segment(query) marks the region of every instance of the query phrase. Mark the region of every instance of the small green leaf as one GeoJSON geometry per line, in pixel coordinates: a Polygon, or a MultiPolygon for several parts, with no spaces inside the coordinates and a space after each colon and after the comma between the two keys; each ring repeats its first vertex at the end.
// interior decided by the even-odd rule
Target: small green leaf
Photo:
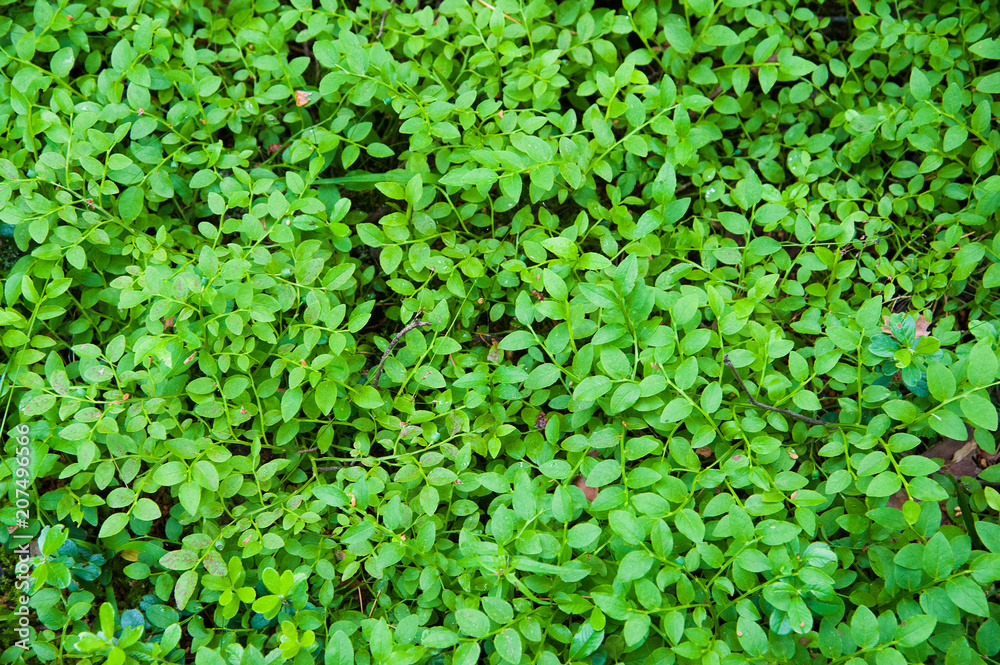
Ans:
{"type": "Polygon", "coordinates": [[[974,346],[969,354],[967,372],[969,381],[976,387],[980,387],[990,384],[996,379],[998,366],[997,357],[989,341],[980,341],[974,346]]]}
{"type": "Polygon", "coordinates": [[[506,628],[494,638],[494,646],[497,652],[504,661],[513,665],[520,663],[522,652],[522,644],[520,636],[516,630],[512,628],[506,628]]]}
{"type": "Polygon", "coordinates": [[[115,535],[122,531],[128,523],[129,517],[127,513],[114,513],[104,520],[98,535],[99,538],[107,538],[115,535]]]}
{"type": "Polygon", "coordinates": [[[194,551],[186,549],[181,549],[168,552],[160,558],[160,564],[170,570],[188,570],[194,568],[199,562],[199,558],[194,551]]]}
{"type": "Polygon", "coordinates": [[[878,622],[875,616],[869,608],[862,605],[857,608],[851,621],[851,636],[855,643],[861,648],[870,649],[874,647],[878,644],[880,631],[878,622]]]}
{"type": "Polygon", "coordinates": [[[198,573],[194,570],[188,570],[181,574],[174,586],[174,597],[176,607],[180,610],[184,609],[193,595],[197,587],[198,579],[198,573]]]}
{"type": "Polygon", "coordinates": [[[1000,94],[1000,72],[995,72],[984,77],[976,84],[976,91],[987,94],[1000,94]]]}
{"type": "Polygon", "coordinates": [[[341,630],[337,630],[333,635],[329,637],[324,654],[324,665],[353,665],[354,661],[354,651],[353,646],[350,640],[341,630]]]}
{"type": "Polygon", "coordinates": [[[455,616],[459,629],[465,634],[478,639],[486,637],[489,633],[490,627],[490,622],[486,615],[479,611],[474,609],[465,608],[456,611],[455,616]]]}
{"type": "Polygon", "coordinates": [[[918,101],[926,101],[930,98],[931,92],[931,88],[927,76],[917,68],[913,67],[910,74],[910,91],[918,101]]]}
{"type": "Polygon", "coordinates": [[[934,627],[936,626],[937,620],[934,616],[925,614],[911,616],[897,626],[895,633],[895,638],[898,642],[900,646],[908,648],[915,647],[924,642],[933,634],[934,627]]]}
{"type": "Polygon", "coordinates": [[[621,477],[621,463],[615,460],[604,460],[595,466],[587,477],[586,484],[591,487],[599,488],[609,484],[621,477]]]}
{"type": "Polygon", "coordinates": [[[136,186],[130,186],[121,195],[118,202],[118,207],[119,213],[123,220],[127,222],[131,222],[138,218],[143,209],[144,203],[144,190],[136,186]]]}
{"type": "Polygon", "coordinates": [[[598,375],[596,376],[590,376],[581,381],[574,391],[573,398],[575,400],[587,402],[596,400],[610,390],[612,386],[611,380],[605,376],[598,375]]]}
{"type": "Polygon", "coordinates": [[[740,643],[748,655],[754,658],[758,658],[764,656],[768,651],[768,644],[767,635],[763,629],[756,622],[749,619],[745,616],[739,616],[737,623],[737,636],[740,643]]]}
{"type": "Polygon", "coordinates": [[[949,598],[961,609],[974,615],[986,618],[990,617],[989,603],[987,601],[987,592],[967,577],[961,576],[949,580],[945,585],[945,589],[949,598]]]}
{"type": "Polygon", "coordinates": [[[933,579],[943,579],[951,573],[955,564],[954,555],[950,544],[946,536],[938,531],[925,545],[923,564],[923,570],[933,579]]]}
{"type": "Polygon", "coordinates": [[[696,544],[704,541],[705,531],[705,527],[699,515],[694,511],[690,509],[684,509],[676,516],[676,525],[678,530],[696,544]]]}
{"type": "Polygon", "coordinates": [[[536,345],[536,342],[533,335],[527,331],[514,331],[505,337],[498,345],[501,350],[505,350],[515,351],[524,350],[536,345]]]}
{"type": "Polygon", "coordinates": [[[940,402],[944,402],[954,396],[956,389],[956,384],[955,379],[951,372],[946,366],[939,362],[934,361],[927,364],[927,381],[928,389],[932,396],[940,402]]]}
{"type": "Polygon", "coordinates": [[[303,395],[301,387],[287,390],[283,395],[281,401],[281,414],[283,422],[289,422],[298,414],[302,401],[303,395]]]}
{"type": "Polygon", "coordinates": [[[363,386],[352,394],[352,401],[361,408],[370,410],[381,407],[384,403],[382,398],[374,387],[370,386],[363,386]]]}
{"type": "Polygon", "coordinates": [[[139,519],[146,521],[153,521],[161,517],[161,511],[158,505],[150,499],[143,497],[137,501],[134,510],[134,515],[139,519]]]}

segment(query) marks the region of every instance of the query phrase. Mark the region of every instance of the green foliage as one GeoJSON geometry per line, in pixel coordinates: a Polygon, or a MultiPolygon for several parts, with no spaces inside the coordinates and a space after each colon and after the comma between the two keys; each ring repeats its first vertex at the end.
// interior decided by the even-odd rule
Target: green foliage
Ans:
{"type": "Polygon", "coordinates": [[[42,0],[0,16],[0,240],[17,244],[3,259],[1,396],[6,401],[2,523],[16,525],[15,498],[27,492],[42,529],[33,586],[31,650],[8,647],[0,661],[346,664],[873,662],[981,663],[1000,654],[1000,611],[989,595],[1000,576],[1000,494],[972,479],[961,495],[975,516],[952,524],[957,489],[922,452],[946,436],[996,452],[1000,267],[1000,130],[1000,20],[991,2],[628,1],[608,9],[591,1],[294,1],[62,4],[42,0]],[[759,401],[805,413],[834,412],[835,429],[752,406],[722,362],[727,353],[759,401]],[[387,356],[378,386],[368,381],[397,333],[415,319],[431,324],[409,330],[387,356]],[[28,465],[16,462],[12,425],[28,425],[28,465]]]}

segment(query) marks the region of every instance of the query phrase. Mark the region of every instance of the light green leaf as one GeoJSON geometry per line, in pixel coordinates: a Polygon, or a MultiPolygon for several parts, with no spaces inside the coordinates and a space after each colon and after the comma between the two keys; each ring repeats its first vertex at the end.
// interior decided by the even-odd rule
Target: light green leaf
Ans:
{"type": "Polygon", "coordinates": [[[989,94],[1000,94],[1000,72],[994,72],[984,77],[977,83],[976,88],[978,92],[989,94]]]}
{"type": "Polygon", "coordinates": [[[129,517],[127,513],[113,513],[103,521],[101,528],[98,535],[99,538],[107,538],[115,535],[122,531],[128,523],[129,517]]]}
{"type": "Polygon", "coordinates": [[[497,652],[504,661],[513,665],[520,663],[522,652],[522,644],[520,636],[516,630],[512,628],[507,628],[494,638],[494,646],[497,652]]]}

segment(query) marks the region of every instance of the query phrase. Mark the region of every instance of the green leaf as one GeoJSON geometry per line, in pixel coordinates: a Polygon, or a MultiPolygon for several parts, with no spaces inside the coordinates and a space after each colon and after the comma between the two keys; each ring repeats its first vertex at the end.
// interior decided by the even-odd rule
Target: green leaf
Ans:
{"type": "Polygon", "coordinates": [[[119,214],[124,221],[129,222],[134,221],[142,212],[144,205],[144,190],[136,186],[130,186],[121,195],[118,202],[118,206],[119,214]]]}
{"type": "Polygon", "coordinates": [[[886,471],[875,476],[869,484],[866,490],[866,495],[870,497],[881,497],[890,496],[898,491],[902,486],[902,482],[898,475],[893,471],[886,471]]]}
{"type": "Polygon", "coordinates": [[[943,149],[947,152],[952,151],[962,146],[968,138],[968,131],[964,128],[958,125],[954,125],[949,128],[945,134],[943,142],[943,149]]]}
{"type": "Polygon", "coordinates": [[[524,382],[525,389],[536,390],[550,386],[558,380],[561,374],[559,368],[555,365],[550,363],[546,363],[535,368],[524,382]]]}
{"type": "Polygon", "coordinates": [[[928,101],[931,95],[931,87],[926,75],[917,68],[913,67],[910,74],[910,91],[918,101],[928,101]]]}
{"type": "Polygon", "coordinates": [[[452,631],[442,626],[437,626],[425,631],[421,639],[421,644],[430,649],[445,649],[453,646],[458,643],[458,636],[452,631]]]}
{"type": "Polygon", "coordinates": [[[614,270],[613,282],[615,290],[622,296],[629,295],[635,287],[638,277],[638,261],[635,254],[629,254],[614,270]]]}
{"type": "Polygon", "coordinates": [[[660,415],[661,422],[666,423],[680,422],[690,415],[694,407],[687,399],[678,397],[666,405],[660,415]]]}
{"type": "Polygon", "coordinates": [[[460,630],[464,633],[474,638],[481,639],[487,636],[490,631],[490,622],[486,615],[476,609],[465,608],[456,611],[455,616],[460,630]]]}
{"type": "Polygon", "coordinates": [[[714,414],[720,407],[722,402],[723,394],[722,388],[718,381],[714,381],[706,386],[702,392],[701,399],[701,406],[703,411],[707,414],[714,414]]]}
{"type": "Polygon", "coordinates": [[[639,579],[645,576],[652,566],[654,559],[649,553],[641,550],[635,550],[625,555],[619,566],[616,579],[620,582],[625,583],[639,579]]]}
{"type": "Polygon", "coordinates": [[[159,561],[161,565],[170,570],[188,570],[194,568],[199,562],[199,558],[194,551],[186,549],[181,549],[168,552],[161,557],[159,561]]]}
{"type": "Polygon", "coordinates": [[[955,563],[953,551],[947,538],[939,531],[925,545],[923,563],[923,570],[933,579],[944,579],[951,573],[954,568],[955,563]]]}
{"type": "Polygon", "coordinates": [[[61,78],[65,78],[72,68],[75,60],[72,46],[66,46],[56,51],[52,56],[50,62],[50,66],[52,73],[61,78]]]}
{"type": "Polygon", "coordinates": [[[930,414],[928,422],[933,430],[944,436],[960,440],[964,440],[967,435],[967,430],[966,425],[958,415],[948,410],[940,409],[935,412],[930,414]]]}
{"type": "Polygon", "coordinates": [[[479,662],[480,650],[479,642],[464,642],[456,648],[452,661],[452,665],[475,665],[479,662]]]}
{"type": "Polygon", "coordinates": [[[878,644],[880,631],[878,622],[875,616],[869,608],[862,605],[857,608],[851,620],[851,636],[855,643],[860,647],[866,649],[874,648],[878,644]]]}
{"type": "Polygon", "coordinates": [[[1000,525],[989,522],[978,520],[975,524],[976,531],[983,543],[989,551],[995,554],[1000,554],[1000,525]]]}
{"type": "Polygon", "coordinates": [[[925,642],[932,634],[937,621],[935,616],[924,614],[911,616],[903,621],[896,627],[895,634],[895,638],[901,647],[915,647],[925,642]]]}
{"type": "Polygon", "coordinates": [[[199,576],[195,570],[187,570],[180,575],[174,587],[174,593],[175,605],[179,610],[183,610],[187,605],[196,590],[199,576]]]}
{"type": "Polygon", "coordinates": [[[536,345],[535,337],[529,331],[514,331],[505,337],[498,345],[501,350],[505,350],[515,351],[524,350],[536,345]]]}
{"type": "Polygon", "coordinates": [[[136,503],[134,511],[134,515],[139,519],[147,521],[153,521],[161,517],[161,511],[158,505],[150,499],[145,497],[140,499],[136,503]]]}
{"type": "Polygon", "coordinates": [[[570,528],[567,534],[567,543],[575,549],[586,549],[597,541],[601,534],[601,528],[593,523],[583,523],[577,524],[570,528]]]}
{"type": "Polygon", "coordinates": [[[348,283],[355,270],[355,264],[351,263],[335,266],[327,273],[324,282],[327,289],[332,290],[336,290],[340,289],[348,283]]]}
{"type": "Polygon", "coordinates": [[[996,379],[998,366],[996,354],[988,341],[983,340],[977,343],[969,354],[967,371],[968,379],[975,387],[981,387],[990,384],[996,379]]]}
{"type": "Polygon", "coordinates": [[[979,80],[976,86],[976,91],[987,94],[1000,94],[1000,72],[996,72],[988,75],[979,80]]]}
{"type": "Polygon", "coordinates": [[[693,40],[687,27],[680,17],[675,14],[669,14],[664,22],[663,27],[665,36],[670,47],[679,53],[684,54],[690,54],[693,44],[693,40]]]}
{"type": "Polygon", "coordinates": [[[526,291],[520,291],[516,299],[515,306],[515,316],[522,325],[529,326],[534,323],[534,310],[532,300],[526,291]]]}
{"type": "Polygon", "coordinates": [[[977,427],[983,428],[989,431],[996,431],[998,428],[998,415],[996,406],[988,399],[982,395],[982,391],[978,391],[964,396],[960,403],[961,410],[970,423],[977,427]]]}
{"type": "Polygon", "coordinates": [[[513,665],[520,663],[522,652],[522,645],[519,633],[514,628],[506,628],[494,638],[494,646],[497,652],[504,661],[513,665]]]}
{"type": "Polygon", "coordinates": [[[585,402],[594,401],[609,391],[612,386],[611,380],[605,376],[598,375],[596,376],[590,376],[581,381],[574,390],[573,399],[585,402]]]}
{"type": "Polygon", "coordinates": [[[384,402],[377,390],[371,386],[364,386],[353,393],[352,400],[356,405],[364,409],[369,410],[375,409],[381,407],[384,402]]]}
{"type": "Polygon", "coordinates": [[[620,413],[635,404],[640,397],[641,391],[638,385],[631,382],[620,384],[612,396],[609,414],[619,414],[620,413]]]}
{"type": "Polygon", "coordinates": [[[737,636],[740,643],[748,655],[754,658],[758,658],[764,656],[768,651],[768,644],[767,635],[757,622],[749,619],[745,616],[739,616],[737,623],[737,636]]]}
{"type": "Polygon", "coordinates": [[[727,211],[719,212],[719,220],[730,233],[741,235],[745,234],[751,226],[745,216],[737,213],[727,211]]]}
{"type": "Polygon", "coordinates": [[[556,300],[561,301],[565,301],[568,296],[568,290],[565,281],[551,269],[545,268],[542,273],[543,283],[547,292],[556,300]]]}
{"type": "Polygon", "coordinates": [[[461,184],[469,186],[480,185],[493,184],[498,178],[497,174],[493,170],[485,168],[475,168],[465,173],[461,179],[461,184]]]}
{"type": "Polygon", "coordinates": [[[987,601],[987,592],[966,576],[960,576],[949,580],[946,584],[945,589],[949,598],[959,608],[974,615],[986,618],[990,617],[989,603],[987,601]]]}
{"type": "Polygon", "coordinates": [[[943,402],[954,396],[956,389],[956,383],[954,377],[951,372],[946,366],[939,362],[934,361],[927,364],[927,381],[928,389],[932,396],[939,402],[943,402]]]}
{"type": "Polygon", "coordinates": [[[190,188],[194,189],[198,189],[206,187],[210,185],[215,181],[217,177],[215,172],[209,169],[202,169],[195,173],[190,179],[189,184],[190,188]]]}
{"type": "Polygon", "coordinates": [[[740,38],[731,28],[717,24],[708,28],[702,36],[703,43],[713,46],[728,46],[740,43],[740,38]]]}
{"type": "Polygon", "coordinates": [[[772,566],[770,561],[761,551],[753,549],[748,549],[740,553],[737,557],[737,563],[744,569],[751,572],[758,573],[771,570],[772,566]]]}
{"type": "Polygon", "coordinates": [[[883,408],[888,415],[895,420],[908,424],[914,422],[919,416],[919,412],[916,406],[909,402],[902,400],[892,400],[884,404],[883,408]]]}
{"type": "Polygon", "coordinates": [[[973,45],[969,50],[970,53],[980,57],[992,59],[1000,59],[1000,40],[992,38],[988,38],[980,41],[973,45]]]}
{"type": "Polygon", "coordinates": [[[633,647],[644,642],[648,634],[651,623],[651,617],[647,614],[635,613],[630,615],[625,624],[622,635],[628,647],[633,647]]]}
{"type": "Polygon", "coordinates": [[[354,661],[354,651],[353,646],[349,638],[342,631],[338,630],[329,637],[324,654],[324,665],[353,665],[354,661]]]}
{"type": "Polygon", "coordinates": [[[281,403],[281,414],[283,422],[289,422],[298,414],[302,401],[303,395],[301,387],[287,390],[282,396],[281,403]]]}
{"type": "Polygon", "coordinates": [[[594,629],[590,622],[583,622],[572,639],[569,656],[571,660],[578,660],[584,658],[592,653],[600,646],[604,639],[604,631],[594,629]]]}
{"type": "Polygon", "coordinates": [[[698,312],[699,298],[697,295],[689,294],[678,299],[671,307],[671,314],[674,324],[679,327],[684,325],[693,319],[698,312]]]}
{"type": "Polygon", "coordinates": [[[676,525],[678,530],[694,543],[699,543],[704,540],[705,532],[705,527],[698,513],[690,509],[684,509],[676,516],[676,525]]]}
{"type": "Polygon", "coordinates": [[[940,466],[938,463],[921,455],[910,455],[899,461],[899,470],[904,474],[910,476],[927,476],[939,470],[940,466]]]}
{"type": "Polygon", "coordinates": [[[609,484],[621,477],[621,463],[615,460],[604,460],[595,466],[587,477],[586,484],[591,487],[599,488],[609,484]]]}
{"type": "Polygon", "coordinates": [[[384,144],[378,142],[374,142],[366,146],[366,152],[371,156],[377,158],[385,158],[392,157],[394,154],[393,150],[384,144]]]}
{"type": "Polygon", "coordinates": [[[403,257],[403,251],[398,245],[390,245],[383,248],[379,256],[380,265],[383,271],[387,275],[392,275],[397,269],[403,257]]]}
{"type": "Polygon", "coordinates": [[[127,513],[114,513],[104,520],[98,535],[99,538],[107,538],[115,535],[122,531],[128,523],[129,517],[127,513]]]}
{"type": "Polygon", "coordinates": [[[213,463],[208,460],[198,460],[192,467],[192,478],[202,487],[210,491],[217,491],[219,486],[219,477],[218,472],[213,463]]]}

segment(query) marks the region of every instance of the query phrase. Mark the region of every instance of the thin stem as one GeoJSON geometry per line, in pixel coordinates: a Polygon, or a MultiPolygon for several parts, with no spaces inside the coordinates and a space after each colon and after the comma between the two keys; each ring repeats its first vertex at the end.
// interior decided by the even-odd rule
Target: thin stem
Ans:
{"type": "Polygon", "coordinates": [[[742,390],[751,404],[760,408],[784,414],[808,423],[815,425],[840,427],[839,424],[825,421],[808,417],[790,410],[766,405],[755,400],[750,394],[736,368],[726,354],[724,357],[724,364],[732,370],[738,381],[742,390]]]}
{"type": "Polygon", "coordinates": [[[385,362],[394,347],[406,333],[418,327],[431,325],[430,322],[416,320],[421,312],[418,312],[413,321],[396,334],[382,356],[376,370],[372,384],[377,390],[380,376],[385,362]]]}

